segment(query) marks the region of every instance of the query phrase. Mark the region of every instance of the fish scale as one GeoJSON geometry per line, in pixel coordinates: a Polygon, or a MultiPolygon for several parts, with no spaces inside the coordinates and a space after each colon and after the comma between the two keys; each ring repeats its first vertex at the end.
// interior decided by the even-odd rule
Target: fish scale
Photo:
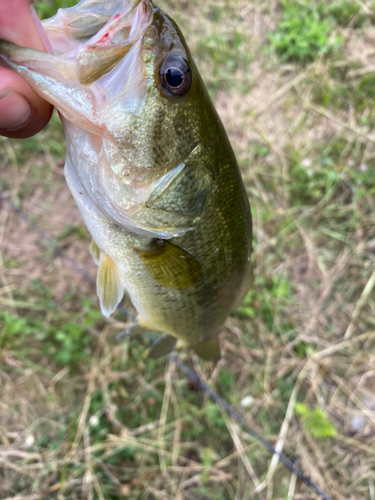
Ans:
{"type": "Polygon", "coordinates": [[[67,139],[65,174],[70,189],[94,241],[91,251],[98,265],[97,289],[103,314],[111,315],[126,291],[138,313],[139,328],[155,330],[165,334],[152,348],[150,356],[154,358],[170,351],[178,339],[182,345],[191,346],[203,359],[218,359],[220,354],[217,337],[229,313],[239,305],[252,283],[251,256],[252,224],[249,203],[234,154],[223,126],[211,101],[181,32],[173,20],[149,0],[106,2],[83,0],[74,7],[60,10],[45,26],[55,53],[46,54],[0,41],[0,60],[25,78],[38,93],[56,106],[60,113],[67,139]]]}

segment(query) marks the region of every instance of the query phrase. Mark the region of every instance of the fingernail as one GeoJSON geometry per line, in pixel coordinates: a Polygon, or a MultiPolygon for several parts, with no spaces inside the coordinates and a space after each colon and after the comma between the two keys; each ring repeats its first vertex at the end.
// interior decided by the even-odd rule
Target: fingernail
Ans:
{"type": "Polygon", "coordinates": [[[9,130],[18,128],[25,124],[30,117],[32,111],[29,103],[22,95],[10,89],[8,89],[0,93],[0,130],[9,130]]]}

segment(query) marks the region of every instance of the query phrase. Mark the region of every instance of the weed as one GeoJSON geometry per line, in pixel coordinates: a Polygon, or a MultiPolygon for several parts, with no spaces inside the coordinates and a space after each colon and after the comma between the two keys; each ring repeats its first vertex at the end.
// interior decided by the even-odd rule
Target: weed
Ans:
{"type": "Polygon", "coordinates": [[[314,204],[320,201],[325,194],[337,189],[340,179],[339,173],[332,168],[326,168],[329,166],[334,166],[334,162],[329,158],[322,158],[315,163],[310,159],[305,159],[304,161],[295,163],[291,166],[290,173],[290,183],[289,192],[292,205],[303,205],[314,204]]]}
{"type": "MultiPolygon", "coordinates": [[[[237,310],[237,314],[258,321],[262,321],[266,326],[272,330],[274,326],[274,319],[277,309],[286,301],[291,297],[291,285],[289,281],[286,277],[272,277],[267,280],[262,276],[258,276],[255,281],[255,289],[249,291],[241,307],[237,310]]],[[[284,320],[282,328],[288,331],[291,326],[284,320]]]]}
{"type": "Polygon", "coordinates": [[[15,316],[11,313],[3,312],[0,311],[0,354],[6,350],[11,349],[16,349],[22,345],[28,335],[35,334],[36,332],[36,327],[30,324],[26,318],[22,318],[15,316]]]}
{"type": "Polygon", "coordinates": [[[373,19],[373,15],[366,13],[361,5],[359,1],[353,0],[336,0],[329,5],[327,9],[328,13],[334,18],[338,25],[346,27],[351,24],[353,28],[361,28],[366,21],[373,19]]]}
{"type": "Polygon", "coordinates": [[[334,426],[329,420],[327,416],[321,408],[317,406],[313,411],[308,406],[303,403],[296,403],[295,408],[296,413],[301,416],[305,428],[310,431],[313,436],[318,439],[333,437],[337,436],[337,432],[334,426]]]}
{"type": "Polygon", "coordinates": [[[209,59],[214,68],[216,76],[215,85],[211,86],[211,90],[222,89],[228,86],[231,88],[237,84],[233,76],[239,68],[248,66],[251,60],[248,54],[242,50],[244,39],[244,35],[239,32],[232,32],[230,33],[214,33],[204,36],[198,41],[197,48],[198,55],[204,59],[209,59]]]}
{"type": "Polygon", "coordinates": [[[57,235],[56,239],[59,243],[60,247],[64,247],[64,241],[73,236],[74,237],[78,240],[87,241],[89,240],[89,237],[87,231],[83,229],[84,228],[80,225],[74,225],[70,223],[68,223],[63,229],[60,233],[61,234],[57,235]]]}
{"type": "Polygon", "coordinates": [[[45,19],[51,17],[56,14],[57,9],[62,8],[67,8],[76,5],[77,1],[75,0],[40,0],[35,3],[35,7],[38,15],[41,19],[45,19]]]}
{"type": "Polygon", "coordinates": [[[333,19],[327,16],[322,6],[316,6],[308,2],[295,0],[291,2],[284,0],[282,3],[282,13],[280,22],[277,28],[269,34],[270,46],[279,53],[282,61],[296,61],[305,64],[316,58],[319,53],[328,54],[337,50],[341,44],[342,38],[338,35],[332,36],[332,31],[335,26],[333,19]]]}
{"type": "Polygon", "coordinates": [[[248,318],[253,318],[255,315],[256,311],[253,305],[253,301],[254,301],[256,295],[254,290],[250,290],[246,296],[241,306],[237,311],[238,314],[246,316],[248,318]]]}
{"type": "Polygon", "coordinates": [[[306,342],[300,342],[294,347],[297,356],[303,358],[311,356],[314,352],[314,348],[310,345],[305,343],[306,342]]]}
{"type": "Polygon", "coordinates": [[[71,321],[58,325],[54,324],[47,328],[45,332],[39,334],[44,343],[44,353],[63,365],[69,364],[74,366],[81,361],[89,359],[90,353],[87,347],[91,341],[91,336],[88,330],[101,321],[101,313],[95,308],[90,300],[84,299],[82,302],[82,309],[72,317],[71,321]]]}

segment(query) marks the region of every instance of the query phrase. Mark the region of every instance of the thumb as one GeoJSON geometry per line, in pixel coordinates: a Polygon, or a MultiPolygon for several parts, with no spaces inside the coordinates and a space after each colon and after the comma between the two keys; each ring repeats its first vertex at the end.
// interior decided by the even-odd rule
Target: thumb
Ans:
{"type": "MultiPolygon", "coordinates": [[[[52,111],[52,106],[36,94],[22,78],[8,69],[0,67],[0,134],[10,137],[22,138],[30,136],[40,131],[49,121],[52,111]]],[[[18,45],[32,48],[43,51],[51,49],[48,39],[36,14],[31,0],[12,0],[8,2],[0,0],[0,38],[14,43],[18,45]]]]}

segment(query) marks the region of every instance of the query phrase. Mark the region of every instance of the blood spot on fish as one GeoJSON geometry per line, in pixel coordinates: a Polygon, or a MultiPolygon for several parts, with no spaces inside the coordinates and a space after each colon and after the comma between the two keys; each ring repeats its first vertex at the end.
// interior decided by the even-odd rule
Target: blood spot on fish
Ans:
{"type": "Polygon", "coordinates": [[[102,43],[103,43],[108,40],[109,36],[109,33],[107,33],[99,40],[98,40],[97,44],[102,43]]]}

